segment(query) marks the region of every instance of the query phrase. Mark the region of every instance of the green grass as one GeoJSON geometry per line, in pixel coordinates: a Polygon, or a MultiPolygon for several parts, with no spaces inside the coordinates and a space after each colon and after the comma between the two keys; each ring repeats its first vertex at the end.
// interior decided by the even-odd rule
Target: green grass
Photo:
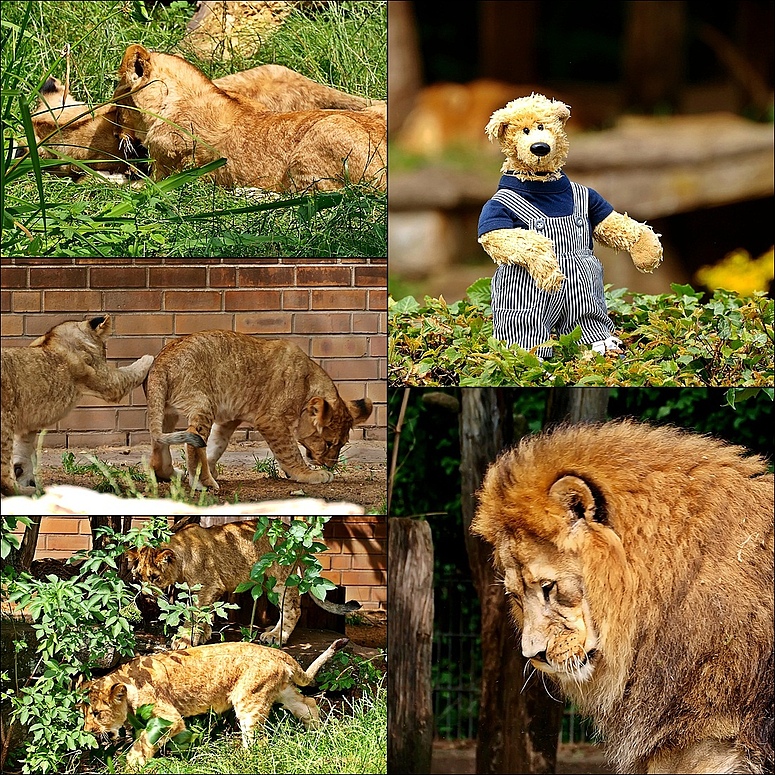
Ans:
{"type": "Polygon", "coordinates": [[[224,731],[224,723],[220,719],[203,732],[194,724],[186,723],[194,732],[195,744],[178,754],[159,755],[150,760],[143,771],[151,773],[307,773],[311,775],[323,775],[339,773],[364,774],[386,773],[387,717],[385,689],[380,689],[377,694],[354,701],[342,713],[326,715],[325,701],[321,702],[322,729],[306,732],[300,722],[283,710],[274,710],[267,724],[265,740],[257,742],[248,750],[242,749],[238,731],[224,731]]]}
{"type": "MultiPolygon", "coordinates": [[[[131,43],[141,43],[152,49],[176,53],[194,4],[179,1],[146,9],[145,3],[113,0],[82,2],[24,2],[7,0],[3,3],[1,60],[3,135],[2,158],[2,252],[10,256],[314,256],[384,256],[387,247],[386,196],[356,185],[335,193],[306,198],[275,195],[236,195],[213,185],[192,170],[156,183],[147,181],[141,190],[118,187],[91,176],[79,184],[41,172],[47,163],[32,154],[21,162],[11,157],[11,143],[31,144],[30,112],[35,110],[38,90],[50,73],[65,80],[64,44],[70,43],[70,74],[72,95],[95,105],[110,100],[123,51],[131,43]]],[[[185,56],[212,78],[267,63],[280,63],[316,80],[350,92],[377,99],[387,97],[386,8],[385,2],[343,2],[328,4],[312,12],[294,11],[254,56],[214,61],[185,56]]]]}

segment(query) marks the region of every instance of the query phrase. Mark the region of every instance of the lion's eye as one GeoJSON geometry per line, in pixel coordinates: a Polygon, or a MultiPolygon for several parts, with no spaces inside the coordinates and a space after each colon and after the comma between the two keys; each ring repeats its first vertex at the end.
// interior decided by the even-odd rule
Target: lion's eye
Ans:
{"type": "Polygon", "coordinates": [[[548,602],[552,589],[554,589],[557,583],[553,581],[545,581],[541,583],[541,589],[542,589],[545,601],[548,602]]]}

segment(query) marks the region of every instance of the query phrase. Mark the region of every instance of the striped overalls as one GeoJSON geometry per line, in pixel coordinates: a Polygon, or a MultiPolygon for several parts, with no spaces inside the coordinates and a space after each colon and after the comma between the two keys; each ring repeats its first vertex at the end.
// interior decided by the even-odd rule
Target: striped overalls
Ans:
{"type": "MultiPolygon", "coordinates": [[[[552,240],[559,267],[565,278],[559,290],[551,293],[539,289],[526,268],[520,265],[499,265],[492,280],[492,306],[495,338],[530,349],[548,340],[553,329],[558,334],[568,334],[578,325],[582,331],[581,342],[601,344],[613,336],[614,327],[607,313],[604,295],[602,266],[590,248],[590,227],[588,215],[588,191],[585,187],[571,181],[574,205],[573,213],[567,216],[548,217],[516,192],[501,187],[493,197],[515,213],[529,228],[552,240]]],[[[552,352],[550,346],[536,349],[538,357],[550,357],[552,352]]]]}

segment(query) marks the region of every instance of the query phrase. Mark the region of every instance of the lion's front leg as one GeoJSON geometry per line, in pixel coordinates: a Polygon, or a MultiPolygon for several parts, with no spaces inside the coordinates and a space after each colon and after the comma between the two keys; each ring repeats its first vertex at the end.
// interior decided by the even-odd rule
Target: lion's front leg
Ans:
{"type": "Polygon", "coordinates": [[[151,743],[146,730],[142,731],[127,754],[126,762],[130,770],[140,770],[150,758],[154,757],[163,743],[185,730],[185,723],[181,715],[174,707],[165,705],[161,708],[154,707],[154,715],[172,722],[171,726],[167,729],[161,739],[155,744],[151,743]]]}
{"type": "Polygon", "coordinates": [[[278,594],[279,598],[280,618],[276,625],[260,635],[260,640],[265,643],[284,645],[293,631],[300,617],[300,598],[298,589],[294,587],[287,587],[279,581],[274,588],[274,592],[278,594]]]}
{"type": "Polygon", "coordinates": [[[152,355],[144,355],[133,363],[127,366],[115,368],[106,363],[95,369],[89,369],[83,380],[85,388],[109,402],[118,402],[130,391],[142,383],[151,367],[154,359],[152,355]]]}

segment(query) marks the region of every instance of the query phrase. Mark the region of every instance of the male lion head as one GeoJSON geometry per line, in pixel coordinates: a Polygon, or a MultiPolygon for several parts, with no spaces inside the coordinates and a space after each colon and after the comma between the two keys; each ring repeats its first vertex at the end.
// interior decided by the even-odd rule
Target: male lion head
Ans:
{"type": "Polygon", "coordinates": [[[296,434],[297,439],[305,448],[308,456],[316,465],[331,467],[336,466],[342,447],[349,442],[349,434],[352,427],[365,422],[372,412],[372,401],[366,398],[345,402],[337,396],[336,401],[329,401],[319,395],[310,399],[302,412],[296,434]]]}
{"type": "Polygon", "coordinates": [[[773,759],[773,481],[762,459],[719,441],[672,429],[627,421],[563,427],[525,440],[499,457],[486,473],[472,530],[491,544],[521,639],[522,653],[533,665],[551,676],[601,730],[614,766],[621,772],[764,772],[773,759]]]}

